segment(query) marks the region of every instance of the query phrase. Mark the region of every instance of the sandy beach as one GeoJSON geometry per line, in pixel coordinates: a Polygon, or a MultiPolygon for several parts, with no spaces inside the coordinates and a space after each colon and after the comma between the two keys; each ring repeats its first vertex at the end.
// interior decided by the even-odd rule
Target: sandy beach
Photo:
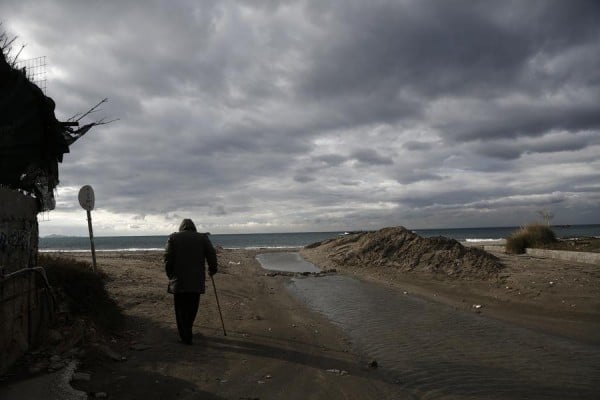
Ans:
{"type": "MultiPolygon", "coordinates": [[[[255,259],[256,255],[274,250],[225,250],[219,252],[220,273],[215,278],[227,333],[224,337],[212,286],[203,297],[194,329],[196,333],[194,346],[178,344],[171,296],[167,292],[161,252],[98,252],[98,267],[108,275],[107,289],[122,309],[127,321],[124,330],[108,336],[89,334],[79,371],[90,374],[90,381],[73,381],[73,387],[89,394],[105,393],[112,399],[162,399],[166,398],[205,399],[398,399],[419,397],[428,389],[409,387],[387,371],[386,365],[375,366],[372,359],[353,343],[348,334],[291,294],[289,288],[290,276],[267,273],[255,259]],[[110,348],[122,361],[111,360],[102,349],[110,348]]],[[[351,276],[359,281],[377,285],[401,296],[408,293],[426,304],[431,313],[447,313],[450,308],[458,315],[475,313],[478,318],[502,321],[510,326],[525,327],[529,338],[549,337],[598,350],[600,321],[600,272],[596,266],[529,257],[497,254],[505,267],[495,279],[451,280],[416,274],[400,274],[380,269],[338,269],[337,276],[351,276]]],[[[321,251],[305,249],[300,254],[323,269],[333,267],[321,251]]],[[[559,393],[542,375],[538,378],[548,388],[541,398],[569,398],[569,392],[559,393]]],[[[463,346],[485,332],[466,334],[456,346],[463,346]]],[[[439,372],[426,370],[425,386],[431,385],[439,372]]],[[[580,392],[582,398],[593,398],[597,393],[588,388],[580,392]]],[[[88,260],[90,253],[69,253],[69,257],[88,260]]],[[[415,347],[409,357],[418,358],[422,351],[415,347]]],[[[452,398],[482,398],[478,396],[448,396],[452,398]]],[[[537,366],[545,360],[530,360],[531,365],[537,366]]],[[[486,361],[485,350],[480,355],[478,362],[486,361]]],[[[484,398],[511,398],[486,394],[484,398]]],[[[494,390],[493,384],[480,390],[494,390]]],[[[507,349],[508,359],[516,357],[507,349]]]]}
{"type": "MultiPolygon", "coordinates": [[[[393,398],[400,392],[396,384],[385,380],[381,372],[368,366],[369,361],[354,353],[344,334],[321,316],[307,308],[290,294],[285,287],[288,276],[269,277],[254,258],[259,250],[225,250],[219,254],[220,272],[215,278],[227,333],[224,337],[212,287],[207,287],[207,293],[201,299],[201,305],[195,325],[195,344],[190,347],[178,343],[171,296],[167,292],[161,252],[98,253],[99,267],[111,277],[107,288],[123,309],[128,321],[125,333],[107,344],[115,351],[126,356],[128,361],[116,362],[99,357],[90,357],[79,369],[92,374],[91,382],[75,383],[74,387],[87,392],[107,392],[113,399],[161,399],[165,398],[232,399],[246,398],[333,399],[371,399],[393,398]],[[147,348],[141,352],[131,348],[147,348]]],[[[90,255],[72,254],[77,258],[86,258],[90,255]]]]}

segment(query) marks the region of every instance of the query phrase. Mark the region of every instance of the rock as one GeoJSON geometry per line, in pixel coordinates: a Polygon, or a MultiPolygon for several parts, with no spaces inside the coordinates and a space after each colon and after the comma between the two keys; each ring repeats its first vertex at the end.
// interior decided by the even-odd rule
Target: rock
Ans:
{"type": "Polygon", "coordinates": [[[54,355],[50,357],[50,362],[53,363],[59,362],[61,359],[61,357],[57,355],[54,355]]]}
{"type": "Polygon", "coordinates": [[[78,373],[74,373],[71,379],[73,381],[90,381],[91,379],[91,374],[82,372],[76,372],[78,373]]]}
{"type": "Polygon", "coordinates": [[[105,355],[109,358],[114,361],[125,361],[127,357],[122,356],[111,349],[107,346],[105,345],[103,346],[99,346],[99,350],[105,355]]]}
{"type": "Polygon", "coordinates": [[[372,360],[368,365],[368,367],[374,369],[378,368],[378,362],[376,360],[372,360]]]}
{"type": "Polygon", "coordinates": [[[53,362],[49,365],[48,370],[51,371],[56,371],[61,369],[64,368],[65,364],[63,361],[56,361],[58,362],[53,362]]]}
{"type": "Polygon", "coordinates": [[[263,378],[268,379],[272,379],[272,375],[268,374],[263,378]]]}
{"type": "Polygon", "coordinates": [[[348,372],[344,370],[334,369],[327,369],[326,372],[333,373],[333,374],[346,375],[348,374],[348,372]]]}
{"type": "Polygon", "coordinates": [[[109,395],[105,392],[96,392],[94,397],[99,398],[107,398],[108,396],[109,395]]]}

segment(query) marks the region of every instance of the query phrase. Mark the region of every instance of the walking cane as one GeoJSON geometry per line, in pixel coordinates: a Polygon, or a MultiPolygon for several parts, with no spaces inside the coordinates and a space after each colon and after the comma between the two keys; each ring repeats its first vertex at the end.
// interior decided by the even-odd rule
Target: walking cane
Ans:
{"type": "Polygon", "coordinates": [[[211,274],[210,276],[215,294],[215,296],[217,304],[220,317],[224,334],[224,336],[227,336],[223,320],[223,318],[221,310],[217,292],[216,287],[213,276],[211,274]]]}

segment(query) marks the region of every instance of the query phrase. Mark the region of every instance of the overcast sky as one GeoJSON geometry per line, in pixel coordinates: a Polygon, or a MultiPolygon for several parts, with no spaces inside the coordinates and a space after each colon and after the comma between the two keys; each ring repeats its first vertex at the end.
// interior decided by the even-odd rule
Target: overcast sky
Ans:
{"type": "Polygon", "coordinates": [[[109,102],[96,117],[119,118],[119,122],[98,127],[73,145],[61,165],[56,209],[40,217],[40,234],[86,234],[85,212],[77,205],[78,188],[91,184],[96,191],[95,230],[96,235],[167,234],[174,230],[184,216],[193,218],[200,229],[214,233],[354,230],[400,225],[411,228],[512,226],[534,221],[539,210],[551,210],[556,224],[600,223],[600,1],[422,1],[286,1],[282,0],[210,1],[53,1],[1,0],[0,11],[3,29],[27,46],[20,58],[47,56],[47,94],[56,101],[58,119],[65,119],[108,96],[109,102]]]}

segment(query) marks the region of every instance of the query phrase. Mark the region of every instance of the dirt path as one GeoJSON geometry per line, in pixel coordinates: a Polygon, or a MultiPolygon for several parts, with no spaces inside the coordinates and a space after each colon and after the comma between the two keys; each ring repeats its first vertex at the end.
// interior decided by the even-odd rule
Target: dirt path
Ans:
{"type": "Polygon", "coordinates": [[[311,311],[291,296],[284,286],[287,277],[267,277],[254,258],[256,252],[244,250],[224,250],[219,259],[221,273],[215,277],[228,335],[223,336],[212,287],[201,299],[201,306],[195,326],[195,345],[187,346],[178,344],[171,296],[166,293],[166,282],[160,253],[101,253],[98,258],[99,267],[111,277],[107,288],[123,309],[127,317],[127,330],[123,337],[116,337],[108,344],[112,350],[126,357],[126,361],[108,361],[106,355],[88,356],[79,371],[91,373],[91,381],[74,383],[75,388],[89,392],[106,392],[111,399],[222,399],[363,399],[408,398],[397,385],[386,380],[379,370],[367,367],[369,360],[363,360],[351,352],[349,343],[343,334],[321,316],[311,311]]]}

